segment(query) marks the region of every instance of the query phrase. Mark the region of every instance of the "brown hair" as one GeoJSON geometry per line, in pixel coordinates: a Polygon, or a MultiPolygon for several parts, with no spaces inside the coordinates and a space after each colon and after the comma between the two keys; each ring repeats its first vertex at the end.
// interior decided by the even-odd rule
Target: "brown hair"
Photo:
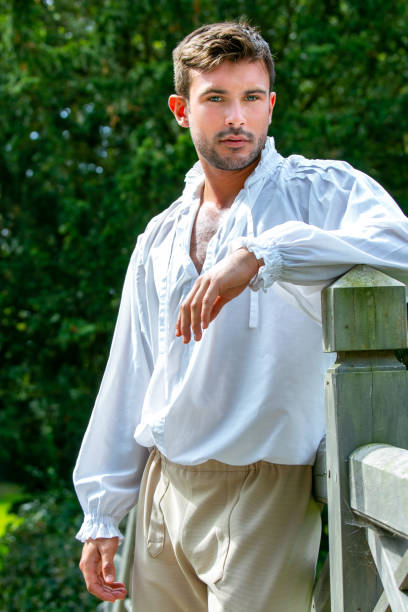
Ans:
{"type": "Polygon", "coordinates": [[[252,61],[264,61],[270,80],[270,91],[272,88],[275,76],[274,63],[269,46],[259,33],[257,29],[242,20],[238,22],[224,22],[205,25],[197,29],[185,37],[173,51],[174,78],[176,93],[188,99],[190,84],[190,69],[195,69],[201,71],[209,71],[215,68],[225,61],[236,62],[243,59],[248,59],[252,61]]]}

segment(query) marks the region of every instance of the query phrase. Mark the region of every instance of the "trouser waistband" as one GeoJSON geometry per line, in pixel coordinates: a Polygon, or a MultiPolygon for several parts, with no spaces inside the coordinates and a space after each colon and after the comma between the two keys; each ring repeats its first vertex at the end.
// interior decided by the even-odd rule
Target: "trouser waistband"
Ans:
{"type": "MultiPolygon", "coordinates": [[[[187,471],[208,472],[249,472],[255,470],[255,471],[266,468],[273,469],[278,465],[264,460],[260,460],[251,464],[235,465],[226,464],[215,459],[211,459],[199,464],[191,465],[187,465],[176,463],[170,460],[157,449],[157,447],[153,447],[152,452],[158,455],[160,457],[164,470],[167,466],[182,469],[187,471]]],[[[291,469],[297,467],[304,469],[307,466],[283,465],[279,467],[291,469]]]]}

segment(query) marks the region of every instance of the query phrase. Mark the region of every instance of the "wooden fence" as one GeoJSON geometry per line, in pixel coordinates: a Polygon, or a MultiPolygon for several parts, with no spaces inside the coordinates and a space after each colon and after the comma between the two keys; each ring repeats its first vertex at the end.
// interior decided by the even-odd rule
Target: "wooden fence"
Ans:
{"type": "MultiPolygon", "coordinates": [[[[325,381],[326,397],[327,435],[320,445],[314,469],[314,492],[317,499],[328,504],[330,553],[314,590],[311,611],[320,612],[408,612],[408,371],[395,357],[395,349],[407,347],[407,302],[405,285],[378,271],[365,266],[356,266],[323,291],[323,344],[325,352],[337,352],[337,360],[327,373],[325,381]]],[[[129,584],[135,528],[135,511],[131,511],[119,564],[118,578],[129,584]]],[[[98,608],[107,612],[123,612],[132,608],[129,600],[102,605],[98,608]]]]}
{"type": "Polygon", "coordinates": [[[376,270],[363,266],[357,266],[322,292],[324,351],[337,353],[337,361],[329,370],[325,378],[326,400],[326,450],[321,446],[315,466],[315,496],[328,504],[330,573],[326,565],[315,589],[312,610],[319,612],[397,612],[408,611],[407,575],[408,571],[408,426],[408,371],[395,357],[395,349],[407,347],[407,313],[405,285],[376,270]]]}

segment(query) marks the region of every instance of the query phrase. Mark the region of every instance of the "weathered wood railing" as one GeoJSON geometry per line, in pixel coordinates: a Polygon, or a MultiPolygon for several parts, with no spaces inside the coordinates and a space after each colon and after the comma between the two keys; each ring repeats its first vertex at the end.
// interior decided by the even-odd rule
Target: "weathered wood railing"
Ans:
{"type": "MultiPolygon", "coordinates": [[[[408,441],[408,371],[396,358],[394,350],[407,347],[407,317],[405,285],[378,271],[365,266],[357,266],[323,291],[323,343],[325,352],[337,352],[337,361],[329,370],[325,378],[327,423],[327,436],[320,446],[314,469],[314,486],[316,499],[328,504],[330,553],[314,591],[312,610],[319,612],[408,612],[408,555],[408,441]]],[[[119,566],[118,578],[130,584],[135,527],[135,510],[129,518],[119,566]]],[[[106,612],[123,612],[132,608],[129,600],[99,606],[106,612]]]]}
{"type": "Polygon", "coordinates": [[[408,611],[408,593],[403,592],[408,585],[408,377],[407,369],[395,357],[395,349],[407,347],[407,314],[405,285],[378,271],[364,266],[357,266],[322,292],[324,351],[337,352],[337,361],[326,374],[326,450],[320,449],[315,467],[315,494],[321,500],[327,500],[329,523],[330,601],[329,596],[327,566],[316,586],[312,609],[318,612],[397,612],[408,611]]]}

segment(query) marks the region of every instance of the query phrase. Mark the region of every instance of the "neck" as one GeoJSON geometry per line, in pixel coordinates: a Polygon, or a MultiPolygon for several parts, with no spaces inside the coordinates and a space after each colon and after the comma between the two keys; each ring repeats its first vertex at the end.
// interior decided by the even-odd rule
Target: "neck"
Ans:
{"type": "Polygon", "coordinates": [[[231,207],[237,195],[244,185],[245,181],[259,163],[259,158],[247,167],[239,170],[220,170],[208,164],[208,162],[200,157],[200,159],[205,176],[205,180],[203,194],[203,201],[212,201],[219,209],[231,207]]]}

